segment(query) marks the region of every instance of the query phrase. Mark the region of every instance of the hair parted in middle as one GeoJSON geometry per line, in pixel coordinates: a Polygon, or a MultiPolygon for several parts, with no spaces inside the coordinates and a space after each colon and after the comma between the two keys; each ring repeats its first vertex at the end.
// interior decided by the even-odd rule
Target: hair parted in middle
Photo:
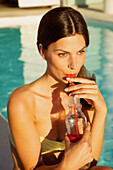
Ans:
{"type": "Polygon", "coordinates": [[[89,44],[89,36],[88,32],[87,25],[82,15],[76,10],[70,7],[59,7],[55,8],[46,13],[42,18],[40,22],[38,31],[37,44],[39,48],[39,44],[42,44],[43,48],[46,49],[47,49],[50,44],[54,42],[55,42],[60,39],[68,36],[72,36],[76,34],[76,33],[79,34],[83,35],[84,38],[86,43],[86,48],[89,44]]]}

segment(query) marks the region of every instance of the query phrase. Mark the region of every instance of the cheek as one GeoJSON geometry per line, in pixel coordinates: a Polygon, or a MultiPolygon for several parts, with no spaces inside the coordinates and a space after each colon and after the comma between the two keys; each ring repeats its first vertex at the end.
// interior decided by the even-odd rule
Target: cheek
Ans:
{"type": "Polygon", "coordinates": [[[85,62],[86,57],[86,53],[83,57],[83,62],[85,62]]]}
{"type": "Polygon", "coordinates": [[[49,61],[50,64],[58,69],[62,69],[65,65],[66,61],[64,60],[59,59],[55,57],[52,57],[49,61]]]}
{"type": "Polygon", "coordinates": [[[80,58],[79,59],[79,64],[82,66],[84,63],[86,58],[86,54],[80,58]]]}
{"type": "Polygon", "coordinates": [[[60,71],[63,67],[64,69],[65,64],[66,63],[61,60],[56,60],[55,64],[56,68],[60,69],[60,71]]]}

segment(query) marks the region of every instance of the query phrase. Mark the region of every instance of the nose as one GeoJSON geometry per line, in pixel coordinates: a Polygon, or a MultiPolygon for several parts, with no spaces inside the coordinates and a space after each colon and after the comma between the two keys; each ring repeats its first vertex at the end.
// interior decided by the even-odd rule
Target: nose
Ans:
{"type": "Polygon", "coordinates": [[[74,70],[76,69],[77,65],[76,57],[75,56],[71,56],[69,59],[69,61],[68,68],[74,70]]]}

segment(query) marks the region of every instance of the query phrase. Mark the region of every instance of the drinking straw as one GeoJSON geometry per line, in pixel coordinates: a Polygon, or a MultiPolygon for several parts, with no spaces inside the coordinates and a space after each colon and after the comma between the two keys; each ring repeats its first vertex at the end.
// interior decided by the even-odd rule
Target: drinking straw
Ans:
{"type": "MultiPolygon", "coordinates": [[[[79,135],[78,130],[77,117],[76,108],[74,100],[74,96],[72,96],[73,98],[74,111],[75,117],[75,123],[76,133],[78,136],[78,133],[79,135]]],[[[71,78],[75,78],[77,74],[76,73],[74,74],[66,74],[66,77],[71,78]]],[[[71,81],[69,82],[71,87],[72,86],[75,84],[71,81]]]]}

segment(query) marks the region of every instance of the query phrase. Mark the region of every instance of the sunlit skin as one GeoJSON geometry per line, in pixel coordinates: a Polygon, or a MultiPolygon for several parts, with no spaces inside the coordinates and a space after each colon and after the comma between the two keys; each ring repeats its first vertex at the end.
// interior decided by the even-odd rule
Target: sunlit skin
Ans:
{"type": "MultiPolygon", "coordinates": [[[[8,105],[8,117],[10,126],[16,147],[16,150],[12,145],[12,148],[13,157],[16,161],[15,162],[15,170],[19,169],[17,162],[19,157],[25,169],[33,169],[36,165],[38,161],[40,152],[41,145],[39,137],[41,136],[53,140],[65,140],[66,147],[63,158],[59,164],[55,165],[48,166],[44,165],[35,169],[40,170],[69,170],[78,169],[94,159],[98,160],[101,152],[103,140],[105,120],[107,112],[106,104],[95,82],[87,79],[78,77],[70,79],[66,79],[66,74],[72,74],[76,73],[78,74],[85,61],[86,55],[86,48],[85,41],[82,35],[77,34],[72,36],[63,38],[49,45],[47,49],[43,49],[42,43],[39,45],[40,53],[43,59],[47,61],[47,69],[45,73],[42,77],[38,79],[34,82],[23,86],[16,89],[12,94],[9,100],[8,105]],[[66,134],[65,122],[66,112],[68,104],[68,95],[70,92],[74,95],[79,98],[84,98],[92,103],[96,111],[91,114],[88,112],[89,117],[90,125],[88,125],[81,140],[78,142],[71,144],[68,137],[64,135],[66,134]],[[67,88],[68,81],[79,82],[82,84],[75,85],[67,88]]],[[[94,169],[109,169],[111,168],[101,167],[95,166],[94,169]]],[[[52,152],[57,158],[60,152],[59,150],[57,153],[52,152]]]]}
{"type": "Polygon", "coordinates": [[[86,48],[85,41],[82,35],[78,35],[78,33],[76,36],[72,36],[64,38],[61,39],[54,43],[50,44],[49,48],[43,53],[42,53],[47,61],[48,66],[47,69],[47,74],[48,74],[53,77],[54,75],[55,77],[55,78],[61,81],[66,82],[63,78],[65,78],[65,75],[70,73],[71,74],[78,73],[80,70],[85,61],[86,55],[86,48]],[[73,45],[74,44],[76,45],[73,45]]]}

